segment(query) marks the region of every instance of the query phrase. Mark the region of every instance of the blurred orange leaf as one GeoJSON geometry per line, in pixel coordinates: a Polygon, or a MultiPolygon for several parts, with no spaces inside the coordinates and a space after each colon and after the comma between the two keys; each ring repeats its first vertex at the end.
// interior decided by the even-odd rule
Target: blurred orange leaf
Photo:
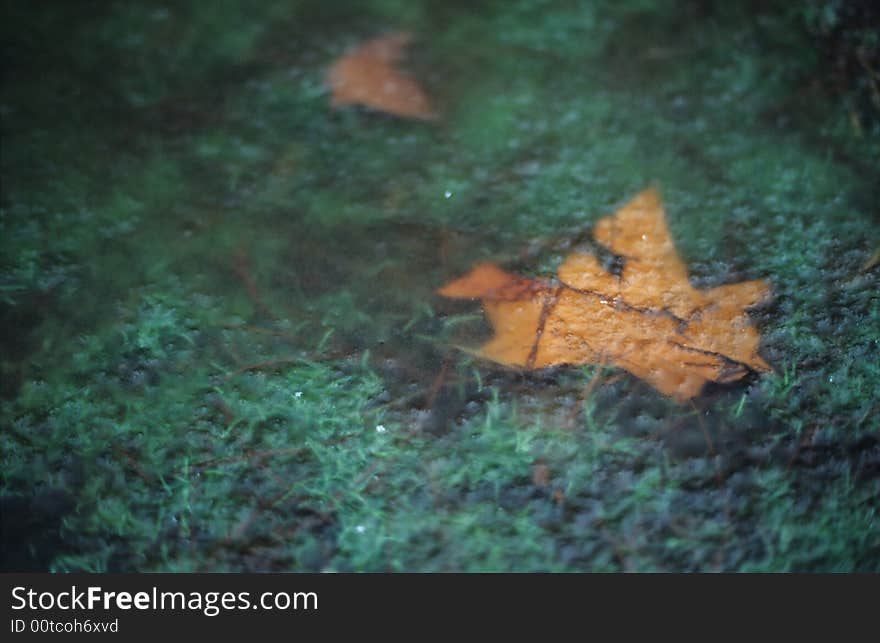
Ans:
{"type": "Polygon", "coordinates": [[[574,252],[558,268],[557,279],[533,279],[510,274],[492,264],[480,264],[464,276],[442,287],[438,293],[449,298],[480,298],[496,336],[476,351],[479,356],[507,366],[534,369],[564,364],[612,364],[625,369],[680,402],[696,396],[708,381],[724,383],[738,380],[751,371],[769,372],[773,369],[756,353],[760,338],[745,310],[771,296],[766,281],[741,282],[706,290],[692,288],[686,266],[677,253],[669,233],[659,195],[654,189],[647,189],[613,215],[599,220],[594,229],[595,240],[625,260],[620,276],[606,271],[594,255],[574,252]]]}
{"type": "Polygon", "coordinates": [[[417,82],[396,68],[412,38],[408,33],[393,33],[368,41],[340,58],[331,66],[326,80],[332,91],[331,105],[336,106],[357,104],[401,117],[430,120],[438,118],[429,98],[417,82]]]}

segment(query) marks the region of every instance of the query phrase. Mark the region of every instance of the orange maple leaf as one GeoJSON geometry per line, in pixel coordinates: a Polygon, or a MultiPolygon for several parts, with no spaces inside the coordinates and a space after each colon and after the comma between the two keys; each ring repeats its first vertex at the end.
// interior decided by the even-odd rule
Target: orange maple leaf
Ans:
{"type": "Polygon", "coordinates": [[[614,364],[647,381],[659,391],[682,402],[698,394],[707,381],[727,383],[744,377],[750,370],[771,373],[772,369],[758,354],[759,335],[748,319],[746,309],[770,297],[770,286],[764,281],[747,281],[701,291],[690,286],[686,265],[675,251],[657,190],[647,189],[614,214],[598,221],[594,229],[595,240],[625,260],[620,276],[607,272],[594,255],[574,252],[559,266],[556,280],[533,279],[510,274],[490,263],[478,265],[468,274],[442,287],[438,293],[449,298],[480,298],[496,335],[475,352],[480,356],[507,366],[531,369],[578,363],[614,364]]]}
{"type": "Polygon", "coordinates": [[[380,111],[403,117],[430,120],[438,118],[429,98],[417,82],[397,69],[395,65],[401,59],[406,48],[412,39],[408,33],[392,33],[366,42],[356,49],[347,53],[334,63],[327,74],[327,82],[332,90],[331,105],[336,106],[358,104],[380,111]]]}

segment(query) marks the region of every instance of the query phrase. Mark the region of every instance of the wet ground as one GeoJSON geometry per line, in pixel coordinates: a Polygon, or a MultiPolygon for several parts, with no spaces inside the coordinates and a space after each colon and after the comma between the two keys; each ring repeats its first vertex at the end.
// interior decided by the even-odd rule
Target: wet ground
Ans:
{"type": "Polygon", "coordinates": [[[880,303],[877,292],[879,112],[829,70],[809,16],[788,9],[707,2],[497,2],[260,3],[212,3],[7,3],[3,9],[2,208],[0,215],[0,435],[3,568],[66,571],[788,571],[880,571],[880,303]],[[529,371],[501,367],[468,352],[492,334],[478,303],[444,300],[435,290],[483,260],[526,275],[551,275],[572,248],[592,248],[592,226],[651,184],[662,192],[671,235],[697,289],[764,278],[775,297],[750,313],[772,372],[709,387],[685,404],[666,397],[622,369],[590,364],[529,371]],[[404,65],[437,105],[437,121],[407,120],[357,107],[331,107],[324,74],[333,60],[366,39],[401,29],[415,38],[404,65]]]}

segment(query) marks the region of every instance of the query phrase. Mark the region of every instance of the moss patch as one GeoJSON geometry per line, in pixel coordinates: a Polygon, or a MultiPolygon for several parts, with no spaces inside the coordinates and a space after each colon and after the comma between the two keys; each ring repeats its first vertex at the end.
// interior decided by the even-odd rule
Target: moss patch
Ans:
{"type": "Polygon", "coordinates": [[[878,270],[862,268],[877,247],[877,131],[869,125],[870,84],[828,85],[816,11],[791,11],[785,3],[749,8],[711,2],[539,2],[372,2],[357,10],[336,2],[252,5],[230,0],[196,8],[185,2],[96,4],[92,11],[62,3],[5,7],[0,218],[0,500],[5,519],[3,568],[69,571],[281,571],[880,570],[876,499],[880,493],[880,382],[878,270]],[[678,406],[620,371],[570,368],[525,375],[494,369],[457,348],[477,345],[488,329],[475,307],[440,301],[433,290],[480,259],[497,261],[528,274],[549,273],[571,247],[588,242],[593,223],[652,182],[662,189],[673,236],[700,289],[759,277],[772,281],[776,301],[753,315],[775,374],[709,390],[692,406],[678,406]],[[358,109],[331,110],[322,78],[330,61],[355,42],[390,29],[410,29],[417,38],[408,64],[444,112],[438,124],[412,123],[358,109]]]}

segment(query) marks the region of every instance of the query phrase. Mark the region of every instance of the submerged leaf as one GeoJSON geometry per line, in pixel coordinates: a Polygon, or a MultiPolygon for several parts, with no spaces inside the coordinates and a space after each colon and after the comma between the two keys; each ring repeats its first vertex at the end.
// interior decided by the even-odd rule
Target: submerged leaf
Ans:
{"type": "Polygon", "coordinates": [[[558,280],[531,279],[507,273],[493,264],[480,264],[466,275],[442,287],[438,293],[449,298],[480,298],[496,335],[476,352],[482,357],[508,366],[535,369],[564,364],[594,363],[618,365],[680,402],[697,395],[707,381],[726,383],[742,378],[750,370],[768,372],[773,369],[756,353],[760,339],[745,310],[770,297],[770,288],[765,281],[742,282],[701,291],[690,286],[686,266],[674,248],[658,193],[649,188],[613,215],[601,219],[594,228],[594,239],[625,260],[620,276],[607,272],[593,254],[571,253],[557,271],[558,280]]]}
{"type": "Polygon", "coordinates": [[[401,117],[432,120],[438,118],[429,98],[417,82],[395,68],[412,39],[408,33],[392,33],[369,41],[338,59],[329,70],[326,81],[332,90],[331,105],[336,106],[357,104],[401,117]]]}

